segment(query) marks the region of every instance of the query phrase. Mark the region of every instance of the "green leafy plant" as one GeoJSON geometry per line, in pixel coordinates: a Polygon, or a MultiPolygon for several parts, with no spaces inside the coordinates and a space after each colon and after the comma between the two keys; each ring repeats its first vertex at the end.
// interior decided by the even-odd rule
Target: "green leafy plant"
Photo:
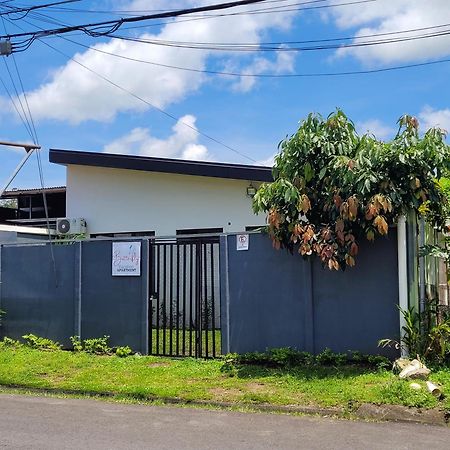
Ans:
{"type": "Polygon", "coordinates": [[[41,350],[51,350],[49,351],[61,350],[62,346],[59,343],[47,338],[40,337],[33,334],[22,335],[22,337],[27,345],[33,348],[41,350]]]}
{"type": "MultiPolygon", "coordinates": [[[[96,338],[86,339],[81,342],[81,348],[83,352],[91,353],[101,355],[106,355],[112,353],[112,348],[110,348],[108,342],[110,337],[106,335],[100,338],[96,338]]],[[[80,342],[78,337],[74,338],[78,338],[78,342],[76,339],[75,341],[78,351],[80,351],[79,346],[80,342]]],[[[71,342],[74,344],[74,341],[71,342]]],[[[74,347],[75,350],[75,344],[74,347]]]]}
{"type": "Polygon", "coordinates": [[[429,302],[425,311],[420,315],[413,307],[406,310],[399,308],[404,319],[405,324],[402,327],[402,336],[400,340],[390,339],[383,339],[379,341],[379,346],[384,347],[394,347],[398,349],[402,349],[414,357],[418,356],[419,358],[429,362],[441,364],[450,359],[450,316],[440,316],[436,302],[429,302]]]}
{"type": "Polygon", "coordinates": [[[79,336],[71,336],[70,338],[73,348],[74,351],[79,352],[83,351],[83,345],[81,340],[79,336]]]}
{"type": "Polygon", "coordinates": [[[120,346],[113,349],[116,356],[121,357],[127,357],[133,354],[133,350],[128,346],[120,346]]]}
{"type": "Polygon", "coordinates": [[[232,376],[236,373],[236,367],[240,365],[259,365],[269,367],[276,367],[285,368],[303,366],[341,366],[349,364],[371,367],[378,369],[384,369],[390,367],[391,363],[389,359],[380,355],[368,355],[357,352],[335,353],[328,349],[324,349],[321,353],[314,355],[308,352],[298,351],[289,347],[272,349],[263,352],[253,352],[241,354],[234,353],[223,356],[222,372],[226,373],[232,376]]]}
{"type": "Polygon", "coordinates": [[[353,124],[342,111],[338,110],[326,119],[318,115],[311,114],[303,121],[295,134],[280,143],[280,152],[276,157],[273,172],[274,182],[262,185],[254,197],[253,206],[255,213],[266,212],[268,216],[268,232],[276,249],[285,248],[291,252],[296,251],[306,258],[315,255],[332,271],[354,265],[361,239],[373,240],[377,237],[387,235],[390,226],[396,223],[398,216],[412,210],[424,215],[429,221],[441,227],[445,224],[447,201],[444,189],[437,181],[450,166],[450,148],[445,142],[445,132],[437,128],[428,130],[423,136],[419,135],[417,118],[405,115],[399,119],[399,131],[391,142],[382,142],[370,135],[358,136],[353,124]]]}
{"type": "Polygon", "coordinates": [[[18,347],[22,346],[22,343],[19,341],[8,337],[4,337],[3,340],[0,341],[0,346],[7,347],[18,347]]]}

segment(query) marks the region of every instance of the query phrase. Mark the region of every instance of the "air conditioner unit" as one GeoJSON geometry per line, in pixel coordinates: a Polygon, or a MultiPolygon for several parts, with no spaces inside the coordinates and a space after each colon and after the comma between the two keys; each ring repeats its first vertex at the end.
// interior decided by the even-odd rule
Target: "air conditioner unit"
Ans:
{"type": "Polygon", "coordinates": [[[56,230],[57,234],[62,235],[71,235],[82,234],[86,233],[86,223],[85,219],[81,218],[60,218],[56,220],[56,230]]]}

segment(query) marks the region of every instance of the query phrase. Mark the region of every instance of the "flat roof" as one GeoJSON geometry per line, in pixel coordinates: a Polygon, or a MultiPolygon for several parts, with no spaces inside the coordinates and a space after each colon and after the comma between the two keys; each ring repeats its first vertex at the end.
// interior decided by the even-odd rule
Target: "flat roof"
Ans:
{"type": "Polygon", "coordinates": [[[53,235],[56,233],[55,230],[44,228],[21,226],[14,225],[0,224],[0,232],[14,232],[22,234],[46,235],[50,234],[53,235]]]}
{"type": "Polygon", "coordinates": [[[272,172],[272,168],[264,166],[235,164],[212,162],[175,159],[116,154],[103,153],[79,151],[56,149],[50,149],[49,154],[49,162],[65,165],[79,165],[109,168],[124,169],[146,171],[210,177],[235,179],[253,181],[263,181],[268,182],[273,181],[272,172]]]}
{"type": "Polygon", "coordinates": [[[41,188],[28,188],[24,189],[14,188],[10,190],[5,191],[2,198],[6,197],[8,198],[17,197],[23,195],[27,195],[42,194],[43,190],[46,194],[61,193],[66,193],[66,186],[58,186],[56,187],[47,187],[43,189],[41,188]]]}

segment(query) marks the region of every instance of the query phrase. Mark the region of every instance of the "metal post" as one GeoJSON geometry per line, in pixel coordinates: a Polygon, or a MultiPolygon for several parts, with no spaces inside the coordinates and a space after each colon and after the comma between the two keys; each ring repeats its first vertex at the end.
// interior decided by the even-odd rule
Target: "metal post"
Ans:
{"type": "MultiPolygon", "coordinates": [[[[406,220],[405,216],[400,216],[398,220],[397,229],[398,251],[398,279],[399,301],[399,306],[401,310],[408,310],[408,288],[407,265],[407,255],[406,232],[406,220]]],[[[401,311],[399,312],[400,318],[400,339],[403,339],[405,332],[403,327],[406,326],[406,322],[401,311]]],[[[402,356],[407,356],[407,350],[402,347],[401,352],[402,356]]]]}

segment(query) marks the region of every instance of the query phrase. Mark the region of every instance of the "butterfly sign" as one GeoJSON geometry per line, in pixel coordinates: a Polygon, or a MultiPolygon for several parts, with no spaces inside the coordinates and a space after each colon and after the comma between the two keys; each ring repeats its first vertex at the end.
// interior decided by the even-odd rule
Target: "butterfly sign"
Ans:
{"type": "Polygon", "coordinates": [[[141,276],[141,242],[112,242],[112,276],[141,276]]]}

